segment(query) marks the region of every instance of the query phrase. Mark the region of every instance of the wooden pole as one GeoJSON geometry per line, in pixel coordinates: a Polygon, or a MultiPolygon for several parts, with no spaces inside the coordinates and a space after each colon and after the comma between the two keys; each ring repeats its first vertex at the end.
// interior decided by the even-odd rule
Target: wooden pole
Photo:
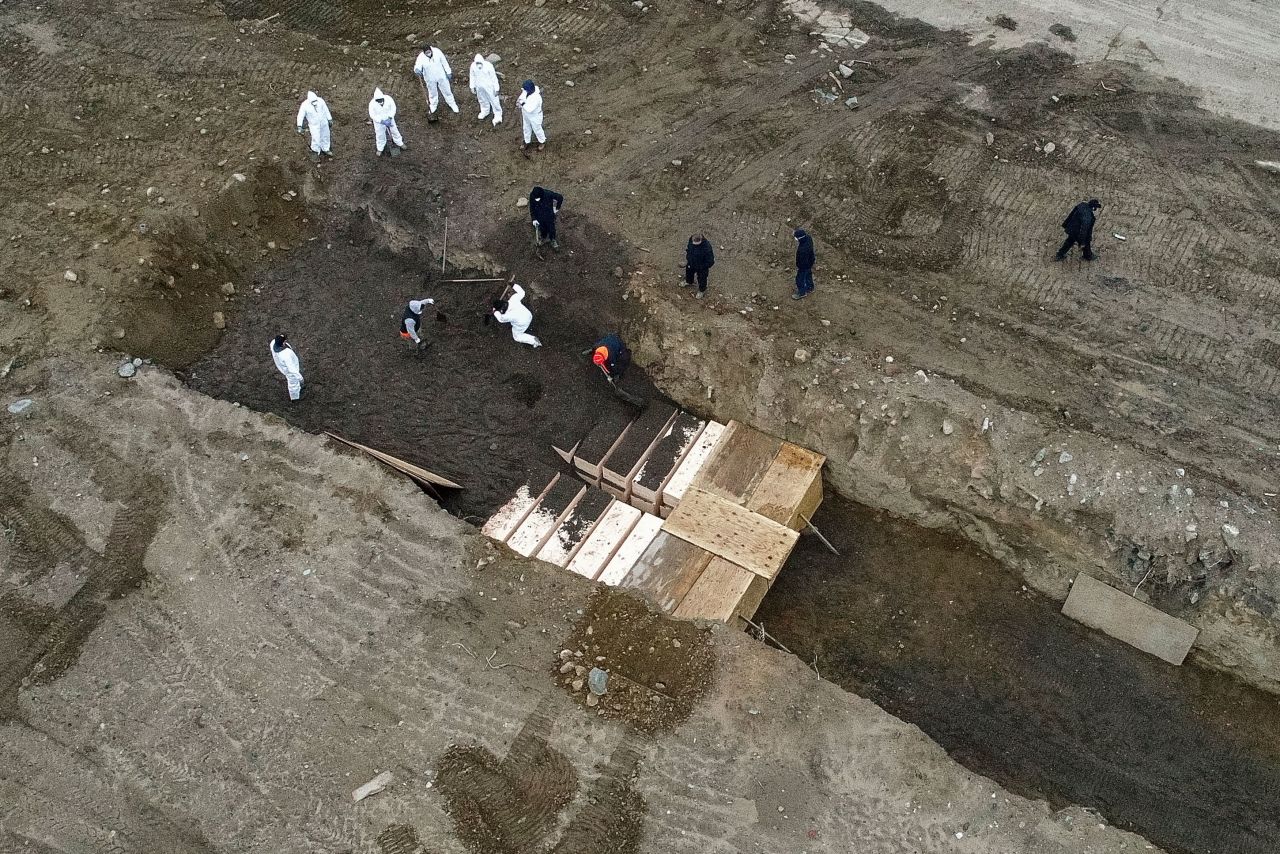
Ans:
{"type": "Polygon", "coordinates": [[[443,244],[441,266],[442,275],[445,271],[447,251],[448,229],[448,218],[446,215],[445,219],[443,244]]]}
{"type": "Polygon", "coordinates": [[[505,279],[498,277],[500,278],[484,278],[468,279],[464,278],[458,279],[452,279],[440,280],[440,283],[469,283],[473,282],[484,283],[488,283],[506,281],[505,279]]]}

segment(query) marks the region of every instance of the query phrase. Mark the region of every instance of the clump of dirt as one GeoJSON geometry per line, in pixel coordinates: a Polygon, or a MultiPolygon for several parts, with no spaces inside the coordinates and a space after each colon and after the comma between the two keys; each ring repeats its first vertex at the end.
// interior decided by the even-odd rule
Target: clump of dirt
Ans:
{"type": "Polygon", "coordinates": [[[1048,31],[1052,34],[1067,42],[1076,42],[1076,36],[1071,27],[1063,24],[1058,23],[1050,26],[1048,31]]]}
{"type": "Polygon", "coordinates": [[[1018,25],[1016,21],[1010,17],[1004,14],[996,15],[991,22],[996,26],[1006,30],[1013,31],[1017,29],[1018,25]]]}
{"type": "Polygon", "coordinates": [[[581,619],[576,624],[554,664],[556,681],[584,706],[602,717],[621,721],[641,732],[650,733],[671,729],[686,719],[707,689],[716,664],[708,630],[655,612],[636,596],[601,587],[592,595],[581,619]],[[608,673],[607,688],[602,696],[593,695],[589,685],[591,668],[598,668],[608,673]]]}

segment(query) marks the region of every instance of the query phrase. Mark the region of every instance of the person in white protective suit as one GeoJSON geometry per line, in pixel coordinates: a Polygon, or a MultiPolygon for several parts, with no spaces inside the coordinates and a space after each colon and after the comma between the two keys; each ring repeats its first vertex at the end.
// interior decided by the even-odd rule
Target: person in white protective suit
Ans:
{"type": "Polygon", "coordinates": [[[332,116],[325,100],[312,91],[308,91],[299,109],[297,116],[297,132],[301,135],[305,122],[310,134],[310,148],[314,154],[332,157],[330,131],[332,116]]]}
{"type": "Polygon", "coordinates": [[[538,150],[542,152],[546,140],[546,136],[543,130],[543,98],[540,90],[532,80],[525,80],[522,85],[522,92],[515,105],[522,111],[524,148],[526,152],[533,136],[538,140],[538,150]]]}
{"type": "Polygon", "coordinates": [[[428,345],[421,337],[422,327],[422,314],[426,306],[436,304],[433,298],[425,298],[418,300],[410,300],[402,316],[400,338],[407,340],[412,340],[419,350],[425,350],[428,345]]]}
{"type": "Polygon", "coordinates": [[[270,343],[270,350],[276,367],[286,379],[289,397],[290,401],[298,401],[301,396],[303,380],[298,357],[284,334],[277,334],[270,343]]]}
{"type": "Polygon", "coordinates": [[[414,72],[420,79],[427,94],[429,110],[429,122],[437,121],[436,112],[441,96],[454,113],[458,113],[459,109],[451,89],[453,75],[446,56],[439,48],[428,45],[419,54],[414,66],[414,72]]]}
{"type": "Polygon", "coordinates": [[[382,156],[385,152],[389,134],[393,147],[400,149],[407,148],[395,122],[396,106],[394,99],[390,96],[384,94],[380,88],[375,88],[373,96],[368,109],[369,116],[374,125],[376,146],[378,156],[382,156]]]}
{"type": "Polygon", "coordinates": [[[494,126],[500,125],[502,118],[502,110],[498,96],[499,88],[499,80],[494,65],[480,54],[476,54],[470,68],[469,87],[476,97],[480,108],[478,119],[483,120],[492,112],[494,126]]]}
{"type": "Polygon", "coordinates": [[[513,294],[510,299],[498,299],[493,302],[493,316],[500,323],[510,324],[513,338],[516,342],[529,345],[535,348],[542,346],[542,341],[527,332],[533,318],[530,309],[524,305],[525,290],[519,285],[515,283],[512,287],[513,294]]]}

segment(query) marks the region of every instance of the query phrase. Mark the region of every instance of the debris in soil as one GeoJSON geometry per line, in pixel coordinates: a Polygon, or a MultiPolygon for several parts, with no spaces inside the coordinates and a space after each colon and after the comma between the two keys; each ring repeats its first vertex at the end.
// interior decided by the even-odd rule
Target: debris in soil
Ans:
{"type": "Polygon", "coordinates": [[[1076,42],[1076,36],[1071,27],[1060,23],[1055,23],[1049,27],[1049,32],[1066,42],[1076,42]]]}
{"type": "Polygon", "coordinates": [[[372,795],[382,792],[394,779],[393,773],[389,771],[383,771],[371,780],[356,789],[352,793],[353,801],[358,802],[372,795]]]}
{"type": "Polygon", "coordinates": [[[136,375],[137,369],[135,365],[130,361],[126,361],[119,366],[116,373],[122,378],[130,378],[136,375]]]}
{"type": "Polygon", "coordinates": [[[580,702],[605,717],[623,721],[641,732],[651,733],[672,728],[685,720],[706,689],[716,661],[708,630],[655,612],[640,598],[609,588],[596,589],[564,646],[571,651],[572,659],[567,662],[557,658],[557,672],[566,663],[577,664],[569,673],[557,673],[557,682],[570,691],[580,702]],[[595,688],[604,688],[592,674],[597,669],[607,674],[607,694],[595,688]],[[590,683],[585,693],[571,686],[585,675],[590,683]]]}
{"type": "Polygon", "coordinates": [[[1010,17],[1004,14],[996,15],[991,22],[996,26],[1011,31],[1016,30],[1018,25],[1016,21],[1010,17]]]}
{"type": "Polygon", "coordinates": [[[33,400],[29,398],[25,398],[12,402],[7,407],[7,411],[11,414],[17,415],[25,412],[30,409],[33,404],[33,400]]]}

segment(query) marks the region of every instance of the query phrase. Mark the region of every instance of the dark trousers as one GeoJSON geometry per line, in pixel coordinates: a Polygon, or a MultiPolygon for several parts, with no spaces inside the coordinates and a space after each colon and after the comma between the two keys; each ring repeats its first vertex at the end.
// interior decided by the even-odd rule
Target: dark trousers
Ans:
{"type": "Polygon", "coordinates": [[[795,284],[796,286],[796,292],[802,295],[810,293],[814,290],[814,283],[812,269],[797,269],[795,284]]]}
{"type": "Polygon", "coordinates": [[[545,222],[539,220],[538,232],[540,240],[554,241],[557,239],[555,218],[554,217],[545,222]]]}
{"type": "Polygon", "coordinates": [[[687,284],[693,284],[696,278],[698,285],[698,289],[703,292],[707,289],[709,270],[705,268],[697,268],[686,266],[685,275],[685,280],[687,284]]]}
{"type": "Polygon", "coordinates": [[[1086,260],[1090,260],[1094,257],[1091,248],[1091,240],[1087,240],[1082,242],[1074,236],[1068,235],[1064,242],[1058,251],[1056,257],[1061,260],[1066,257],[1067,254],[1074,245],[1080,245],[1083,250],[1083,255],[1086,260]]]}

